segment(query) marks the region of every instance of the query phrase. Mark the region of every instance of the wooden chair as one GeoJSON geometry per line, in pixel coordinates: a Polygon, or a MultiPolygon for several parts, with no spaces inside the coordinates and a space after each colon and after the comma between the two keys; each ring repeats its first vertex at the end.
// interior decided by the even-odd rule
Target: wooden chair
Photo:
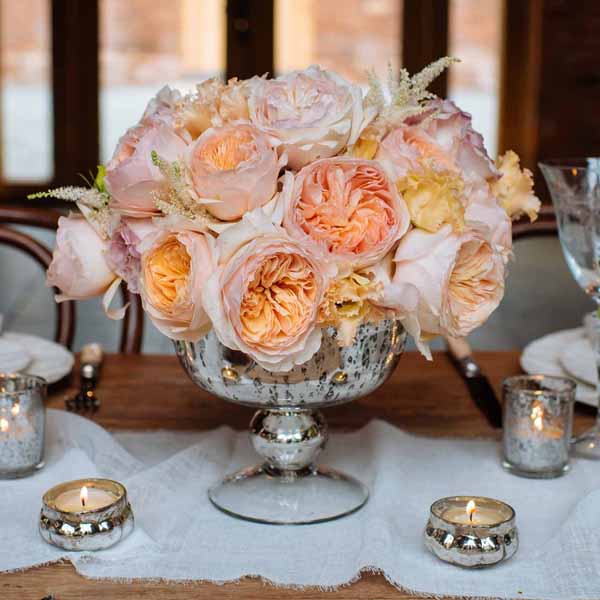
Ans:
{"type": "MultiPolygon", "coordinates": [[[[27,254],[47,270],[52,258],[52,253],[48,248],[27,234],[6,225],[15,225],[30,226],[55,231],[61,213],[56,210],[47,209],[0,206],[0,245],[7,245],[18,249],[27,254]]],[[[141,352],[143,325],[143,311],[139,295],[130,293],[124,284],[121,288],[124,301],[130,304],[125,317],[122,322],[122,328],[120,342],[120,352],[126,354],[137,354],[141,352]]],[[[56,327],[55,340],[69,348],[72,346],[75,330],[75,301],[66,301],[56,305],[56,327]]]]}

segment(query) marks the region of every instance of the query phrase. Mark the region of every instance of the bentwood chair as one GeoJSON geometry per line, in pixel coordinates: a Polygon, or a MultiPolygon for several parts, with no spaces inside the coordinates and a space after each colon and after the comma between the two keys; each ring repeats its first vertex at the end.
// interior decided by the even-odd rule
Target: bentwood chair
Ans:
{"type": "MultiPolygon", "coordinates": [[[[60,212],[52,209],[24,208],[6,206],[0,207],[0,244],[15,248],[27,254],[46,270],[52,260],[52,253],[48,248],[29,235],[9,225],[27,226],[56,231],[60,212]]],[[[121,290],[124,302],[129,303],[129,307],[123,320],[120,341],[120,352],[126,354],[139,354],[141,350],[143,326],[143,311],[139,296],[128,291],[125,285],[121,285],[121,290]]],[[[55,341],[68,347],[72,347],[76,325],[75,312],[75,301],[66,301],[56,305],[56,318],[55,341]]]]}

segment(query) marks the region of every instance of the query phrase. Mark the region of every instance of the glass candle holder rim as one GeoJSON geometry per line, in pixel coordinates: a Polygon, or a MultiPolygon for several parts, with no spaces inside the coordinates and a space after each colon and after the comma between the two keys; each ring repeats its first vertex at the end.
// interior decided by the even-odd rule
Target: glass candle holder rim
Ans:
{"type": "Polygon", "coordinates": [[[127,495],[127,491],[124,485],[117,481],[105,478],[87,478],[81,479],[71,480],[57,484],[45,492],[42,498],[44,505],[57,512],[65,512],[57,507],[55,502],[62,493],[72,490],[80,489],[84,487],[102,489],[109,492],[115,496],[114,501],[106,505],[99,508],[82,508],[82,510],[69,512],[73,515],[79,515],[97,513],[107,511],[123,500],[127,495]],[[107,490],[107,485],[112,488],[107,490]],[[96,485],[100,483],[104,485],[96,485]]]}
{"type": "Polygon", "coordinates": [[[458,495],[441,498],[433,502],[430,507],[430,513],[437,518],[453,525],[463,525],[450,520],[444,517],[440,511],[441,506],[450,502],[464,502],[465,506],[471,500],[482,503],[491,503],[497,505],[501,505],[503,509],[507,510],[508,516],[500,521],[489,524],[476,524],[477,530],[486,529],[494,529],[502,525],[513,521],[516,517],[516,513],[513,507],[507,503],[491,497],[479,496],[458,495]]]}
{"type": "Polygon", "coordinates": [[[575,402],[574,395],[577,384],[572,378],[554,375],[535,374],[531,375],[526,374],[511,376],[505,379],[502,384],[503,390],[513,393],[517,392],[536,399],[545,393],[558,396],[565,400],[575,402]],[[549,380],[550,381],[561,382],[567,386],[563,389],[529,389],[516,385],[518,383],[532,380],[537,381],[549,380]],[[572,398],[562,398],[570,395],[572,398]]]}
{"type": "Polygon", "coordinates": [[[558,169],[571,171],[573,169],[589,169],[600,172],[600,156],[581,156],[577,157],[550,158],[538,161],[538,165],[541,169],[546,168],[558,169]],[[594,166],[590,167],[589,161],[594,161],[594,166]]]}
{"type": "Polygon", "coordinates": [[[22,373],[0,372],[0,396],[16,396],[28,391],[43,389],[47,387],[47,381],[42,377],[32,374],[22,373]],[[3,381],[8,381],[16,381],[21,380],[25,382],[25,386],[21,389],[13,390],[6,390],[2,389],[3,381]]]}

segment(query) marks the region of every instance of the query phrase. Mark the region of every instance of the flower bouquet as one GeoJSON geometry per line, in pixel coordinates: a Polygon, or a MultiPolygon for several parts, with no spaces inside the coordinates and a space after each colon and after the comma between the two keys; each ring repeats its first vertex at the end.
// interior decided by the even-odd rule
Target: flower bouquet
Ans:
{"type": "Polygon", "coordinates": [[[371,72],[367,91],[316,65],[269,80],[266,76],[225,83],[208,79],[187,96],[166,86],[150,101],[139,122],[122,135],[110,163],[100,168],[91,188],[62,188],[43,194],[74,201],[82,214],[61,218],[47,283],[60,289],[57,301],[103,295],[107,315],[119,319],[126,308],[111,308],[112,299],[121,282],[140,295],[145,312],[159,330],[174,340],[183,365],[199,385],[225,398],[262,407],[252,423],[253,444],[266,459],[265,465],[232,476],[211,493],[211,500],[226,511],[257,520],[276,522],[313,522],[349,513],[366,501],[366,490],[354,479],[313,466],[315,457],[325,440],[326,428],[316,407],[351,399],[375,389],[394,367],[407,331],[429,360],[428,340],[435,336],[464,337],[484,322],[502,300],[507,261],[511,258],[511,219],[525,214],[535,220],[540,203],[533,194],[531,172],[520,169],[518,156],[510,151],[493,163],[486,152],[481,135],[472,129],[471,118],[449,101],[436,98],[426,87],[454,60],[444,57],[412,77],[404,70],[384,82],[371,72]]]}

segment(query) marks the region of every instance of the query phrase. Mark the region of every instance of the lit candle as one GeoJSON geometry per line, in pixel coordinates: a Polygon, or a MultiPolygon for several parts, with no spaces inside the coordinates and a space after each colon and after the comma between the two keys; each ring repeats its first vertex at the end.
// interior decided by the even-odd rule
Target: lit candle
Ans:
{"type": "Polygon", "coordinates": [[[482,497],[473,498],[461,496],[440,499],[431,506],[430,517],[425,530],[425,544],[432,553],[442,560],[465,567],[472,567],[495,564],[512,556],[518,547],[518,537],[514,511],[509,505],[494,499],[482,497]]]}
{"type": "Polygon", "coordinates": [[[40,533],[47,542],[67,550],[97,550],[110,547],[131,533],[134,525],[133,515],[124,486],[116,481],[101,479],[89,479],[72,481],[57,485],[44,494],[39,526],[40,533]]]}
{"type": "Polygon", "coordinates": [[[0,419],[0,432],[4,433],[8,432],[9,428],[9,423],[7,419],[3,417],[1,418],[0,419]]]}
{"type": "Polygon", "coordinates": [[[95,511],[106,507],[114,503],[119,498],[109,491],[95,486],[84,486],[79,489],[70,489],[65,491],[57,496],[54,502],[55,509],[68,513],[86,511],[95,511]]]}

